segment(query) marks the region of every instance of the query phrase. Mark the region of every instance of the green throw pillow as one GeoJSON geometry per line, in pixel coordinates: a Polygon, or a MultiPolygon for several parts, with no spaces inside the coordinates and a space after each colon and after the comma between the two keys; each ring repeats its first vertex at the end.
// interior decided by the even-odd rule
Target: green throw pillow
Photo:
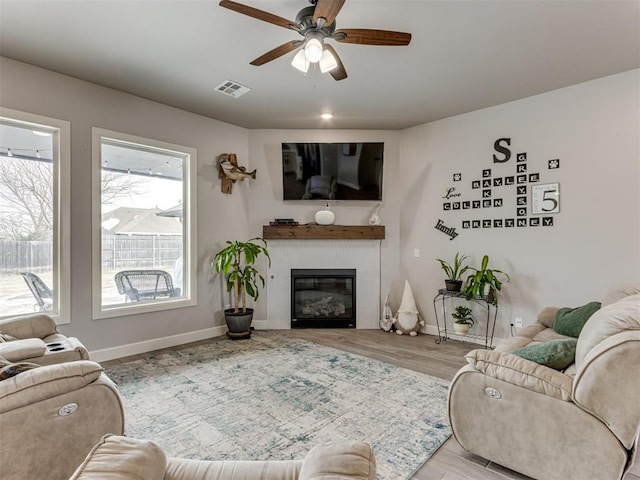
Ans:
{"type": "Polygon", "coordinates": [[[586,322],[601,306],[601,302],[591,302],[580,307],[572,308],[560,308],[556,314],[553,325],[553,329],[556,333],[577,338],[586,322]]]}
{"type": "Polygon", "coordinates": [[[555,340],[539,344],[529,345],[511,352],[513,354],[534,362],[557,370],[561,370],[566,368],[574,362],[577,340],[573,339],[567,339],[565,340],[555,340]]]}

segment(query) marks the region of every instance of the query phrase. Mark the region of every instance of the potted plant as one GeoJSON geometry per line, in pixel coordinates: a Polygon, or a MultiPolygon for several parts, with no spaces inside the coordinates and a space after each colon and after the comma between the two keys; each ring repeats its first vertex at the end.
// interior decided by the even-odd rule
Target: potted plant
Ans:
{"type": "Polygon", "coordinates": [[[470,307],[464,306],[457,306],[451,316],[455,319],[454,326],[454,330],[457,334],[462,335],[466,335],[470,327],[474,325],[475,322],[472,316],[472,311],[470,307]]]}
{"type": "Polygon", "coordinates": [[[459,292],[462,286],[462,276],[470,267],[466,265],[467,257],[466,255],[460,255],[458,251],[454,258],[453,265],[442,259],[436,259],[440,264],[442,269],[445,273],[446,277],[445,282],[446,290],[450,291],[459,292]]]}
{"type": "Polygon", "coordinates": [[[228,335],[232,338],[250,338],[250,327],[253,316],[253,309],[246,306],[246,297],[247,293],[255,301],[259,296],[259,288],[265,286],[265,279],[253,265],[261,255],[265,255],[270,265],[270,260],[266,241],[259,236],[243,242],[239,241],[226,241],[226,247],[219,251],[211,257],[210,264],[211,272],[223,273],[226,277],[226,287],[229,292],[233,289],[233,308],[224,310],[225,318],[229,330],[228,335]]]}
{"type": "Polygon", "coordinates": [[[508,282],[510,279],[509,275],[502,271],[497,269],[493,269],[489,267],[489,256],[485,254],[482,260],[480,269],[470,267],[474,272],[467,277],[464,287],[462,292],[468,300],[475,298],[483,298],[490,304],[497,306],[498,302],[497,292],[501,290],[502,284],[508,282]]]}

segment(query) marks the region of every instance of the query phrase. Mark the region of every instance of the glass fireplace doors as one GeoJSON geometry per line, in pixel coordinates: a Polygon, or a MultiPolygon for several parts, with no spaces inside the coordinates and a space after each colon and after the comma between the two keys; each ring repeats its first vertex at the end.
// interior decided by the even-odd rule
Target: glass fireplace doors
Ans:
{"type": "Polygon", "coordinates": [[[291,269],[291,328],[356,328],[356,269],[291,269]]]}

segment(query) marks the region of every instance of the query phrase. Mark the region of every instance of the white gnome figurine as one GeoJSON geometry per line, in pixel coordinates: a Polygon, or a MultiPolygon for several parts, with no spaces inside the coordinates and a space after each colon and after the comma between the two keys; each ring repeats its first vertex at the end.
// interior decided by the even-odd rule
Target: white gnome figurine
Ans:
{"type": "Polygon", "coordinates": [[[416,336],[421,326],[424,326],[424,320],[420,320],[413,293],[408,281],[405,281],[404,289],[401,304],[393,320],[396,327],[396,333],[400,335],[407,333],[411,336],[416,336]]]}
{"type": "Polygon", "coordinates": [[[389,295],[387,295],[384,305],[382,316],[380,320],[380,327],[383,331],[388,332],[392,329],[393,325],[393,321],[391,309],[389,305],[389,295]]]}

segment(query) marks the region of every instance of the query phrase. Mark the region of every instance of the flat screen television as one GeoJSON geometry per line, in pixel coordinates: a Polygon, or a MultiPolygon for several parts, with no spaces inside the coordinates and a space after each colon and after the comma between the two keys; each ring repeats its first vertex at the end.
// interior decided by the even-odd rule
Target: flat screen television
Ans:
{"type": "Polygon", "coordinates": [[[382,201],[384,143],[379,142],[361,143],[282,143],[283,200],[351,200],[382,201]]]}

